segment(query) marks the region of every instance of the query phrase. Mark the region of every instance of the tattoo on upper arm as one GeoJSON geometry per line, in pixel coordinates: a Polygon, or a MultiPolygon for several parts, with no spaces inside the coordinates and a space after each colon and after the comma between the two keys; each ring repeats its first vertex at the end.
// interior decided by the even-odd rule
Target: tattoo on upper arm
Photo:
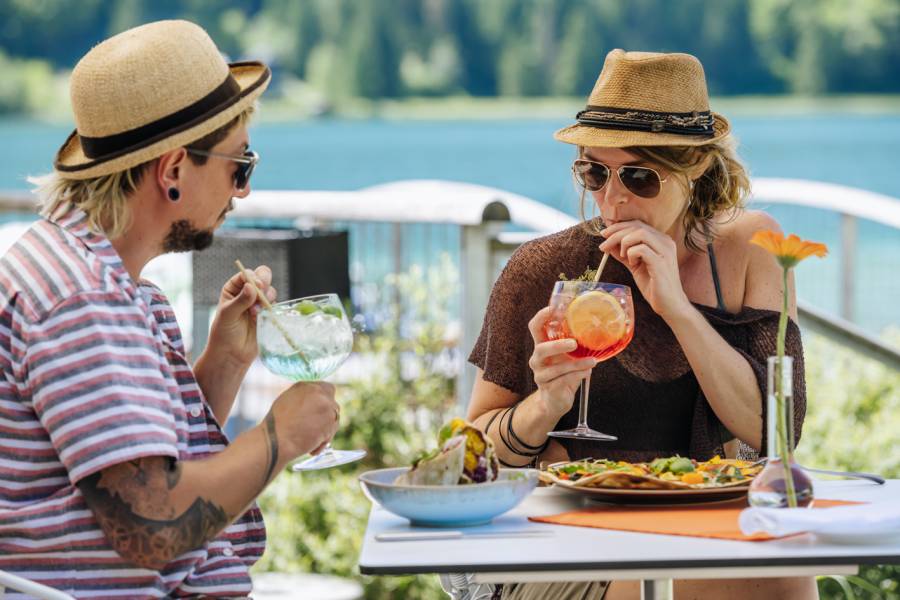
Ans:
{"type": "Polygon", "coordinates": [[[271,410],[267,415],[265,419],[266,426],[265,430],[268,443],[268,462],[263,485],[267,484],[270,480],[278,462],[278,443],[276,431],[274,414],[271,410]]]}
{"type": "Polygon", "coordinates": [[[230,519],[222,507],[200,496],[181,514],[176,515],[168,500],[168,491],[176,485],[181,472],[180,464],[166,465],[159,459],[140,459],[92,475],[80,481],[77,485],[113,548],[124,558],[142,567],[160,569],[178,555],[198,548],[211,539],[229,523],[230,519]]]}

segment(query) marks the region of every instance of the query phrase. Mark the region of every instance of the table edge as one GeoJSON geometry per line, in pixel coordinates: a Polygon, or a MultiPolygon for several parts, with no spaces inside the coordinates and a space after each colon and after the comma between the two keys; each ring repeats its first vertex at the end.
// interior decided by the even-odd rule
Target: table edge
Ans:
{"type": "Polygon", "coordinates": [[[501,563],[488,565],[476,564],[451,564],[438,567],[388,567],[368,566],[358,561],[359,572],[364,575],[412,575],[446,573],[479,573],[502,572],[616,570],[624,571],[654,569],[683,569],[779,566],[877,565],[886,564],[900,564],[900,555],[868,555],[864,556],[820,556],[785,558],[721,559],[705,559],[687,560],[675,562],[671,561],[618,562],[614,561],[597,562],[537,563],[532,564],[514,563],[507,564],[501,563]]]}

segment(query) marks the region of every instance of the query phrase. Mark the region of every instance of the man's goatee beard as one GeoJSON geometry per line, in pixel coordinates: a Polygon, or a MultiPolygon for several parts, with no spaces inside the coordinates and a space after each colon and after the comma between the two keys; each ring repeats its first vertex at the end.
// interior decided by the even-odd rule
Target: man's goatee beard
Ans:
{"type": "Polygon", "coordinates": [[[196,228],[187,220],[179,220],[172,224],[169,231],[164,240],[163,247],[164,252],[172,253],[204,250],[212,244],[214,236],[212,230],[201,230],[196,228]]]}

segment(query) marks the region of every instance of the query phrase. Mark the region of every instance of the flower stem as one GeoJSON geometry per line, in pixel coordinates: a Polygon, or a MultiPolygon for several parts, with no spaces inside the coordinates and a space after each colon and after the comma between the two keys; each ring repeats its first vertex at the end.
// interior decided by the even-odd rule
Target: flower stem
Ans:
{"type": "MultiPolygon", "coordinates": [[[[783,358],[785,349],[786,328],[787,328],[789,304],[788,299],[789,292],[788,289],[788,268],[783,268],[783,303],[779,321],[776,346],[776,351],[779,361],[783,358]]],[[[777,389],[780,390],[780,383],[777,383],[777,389]]]]}
{"type": "Polygon", "coordinates": [[[784,471],[785,489],[788,506],[792,508],[798,507],[792,469],[792,460],[793,448],[789,447],[788,427],[793,427],[793,423],[787,423],[786,399],[784,394],[783,381],[783,369],[786,332],[788,316],[788,276],[789,268],[783,267],[783,304],[778,327],[776,346],[777,362],[775,370],[775,388],[777,411],[776,419],[778,440],[777,449],[784,471]]]}

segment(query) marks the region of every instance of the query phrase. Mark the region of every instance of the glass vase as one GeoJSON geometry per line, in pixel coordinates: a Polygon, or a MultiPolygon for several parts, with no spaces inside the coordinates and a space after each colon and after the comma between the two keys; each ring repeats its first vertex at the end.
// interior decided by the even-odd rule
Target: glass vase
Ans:
{"type": "Polygon", "coordinates": [[[748,494],[748,501],[751,506],[775,508],[790,507],[807,507],[811,505],[814,497],[812,481],[810,477],[794,459],[794,431],[792,381],[793,358],[788,356],[781,358],[774,356],[768,358],[767,397],[767,420],[766,424],[767,440],[766,455],[768,459],[764,468],[752,481],[748,494]]]}

